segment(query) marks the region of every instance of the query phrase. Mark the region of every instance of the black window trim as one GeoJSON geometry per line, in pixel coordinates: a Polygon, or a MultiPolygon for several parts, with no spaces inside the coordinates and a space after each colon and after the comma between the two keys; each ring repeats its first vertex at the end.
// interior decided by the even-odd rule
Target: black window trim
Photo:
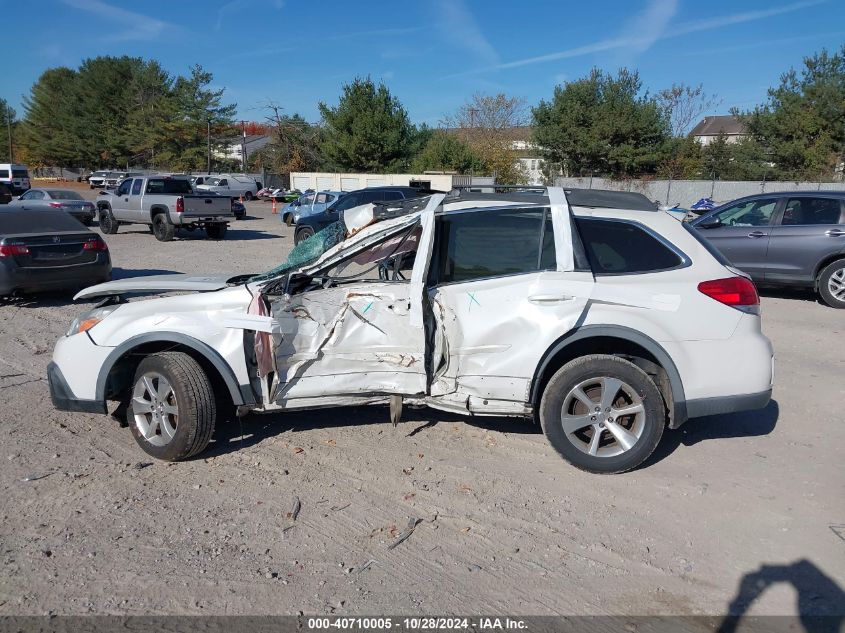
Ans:
{"type": "MultiPolygon", "coordinates": [[[[475,207],[463,209],[450,210],[436,214],[435,231],[435,240],[432,251],[432,258],[436,255],[441,243],[437,235],[441,219],[454,215],[463,215],[468,213],[504,211],[504,210],[523,211],[538,210],[543,211],[541,225],[538,258],[536,270],[486,276],[463,280],[444,282],[439,280],[440,274],[439,263],[436,271],[429,261],[429,275],[425,287],[432,289],[495,279],[503,279],[555,271],[547,269],[540,269],[539,265],[542,258],[542,248],[546,222],[549,217],[551,210],[549,205],[525,204],[527,205],[505,205],[494,207],[475,207]],[[431,279],[432,273],[436,273],[437,279],[431,279]]],[[[573,272],[590,272],[574,270],[573,272]]]]}
{"type": "Polygon", "coordinates": [[[675,254],[682,261],[678,265],[666,268],[652,269],[646,271],[626,272],[599,272],[592,270],[594,277],[613,277],[651,274],[679,270],[692,266],[692,260],[682,251],[676,246],[658,233],[654,231],[649,227],[635,220],[616,218],[589,216],[576,216],[575,217],[576,230],[578,230],[582,242],[585,242],[577,228],[577,224],[579,220],[623,223],[631,225],[641,229],[675,254]]]}

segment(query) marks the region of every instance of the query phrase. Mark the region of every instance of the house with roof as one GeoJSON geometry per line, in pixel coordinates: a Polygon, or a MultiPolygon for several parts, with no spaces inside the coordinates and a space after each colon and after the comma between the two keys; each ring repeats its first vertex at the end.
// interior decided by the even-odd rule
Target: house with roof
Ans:
{"type": "Polygon", "coordinates": [[[690,134],[704,146],[708,145],[716,139],[720,134],[724,134],[727,138],[727,142],[733,143],[744,137],[748,136],[748,132],[746,126],[738,117],[731,115],[720,115],[718,116],[708,116],[703,118],[692,130],[690,134]]]}

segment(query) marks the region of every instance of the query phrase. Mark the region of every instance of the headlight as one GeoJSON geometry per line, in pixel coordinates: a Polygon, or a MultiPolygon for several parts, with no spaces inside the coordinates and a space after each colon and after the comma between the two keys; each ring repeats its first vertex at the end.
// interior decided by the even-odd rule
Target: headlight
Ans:
{"type": "Polygon", "coordinates": [[[71,336],[88,330],[92,328],[120,306],[115,305],[98,308],[84,313],[75,318],[65,336],[71,336]]]}

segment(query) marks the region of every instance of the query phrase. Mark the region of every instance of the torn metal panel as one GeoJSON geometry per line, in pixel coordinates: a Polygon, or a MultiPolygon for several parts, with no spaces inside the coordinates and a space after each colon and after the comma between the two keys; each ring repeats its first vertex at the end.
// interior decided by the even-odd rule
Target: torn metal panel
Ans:
{"type": "Polygon", "coordinates": [[[420,394],[426,391],[423,332],[409,324],[409,284],[385,282],[317,290],[276,300],[271,307],[274,320],[278,326],[278,333],[273,334],[274,355],[279,377],[272,396],[275,401],[322,396],[328,393],[344,394],[389,393],[420,394]]]}

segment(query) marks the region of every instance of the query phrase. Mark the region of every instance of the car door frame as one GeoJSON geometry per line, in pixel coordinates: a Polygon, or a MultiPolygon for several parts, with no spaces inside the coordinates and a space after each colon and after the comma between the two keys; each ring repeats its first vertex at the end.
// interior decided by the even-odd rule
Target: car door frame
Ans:
{"type": "MultiPolygon", "coordinates": [[[[760,282],[765,280],[767,268],[767,262],[768,246],[772,230],[776,226],[775,221],[782,209],[785,202],[784,194],[778,194],[754,196],[752,200],[747,200],[746,202],[756,202],[774,199],[775,205],[767,225],[763,225],[766,229],[755,226],[749,227],[738,227],[731,225],[723,225],[719,227],[709,228],[699,227],[698,225],[710,218],[716,217],[718,213],[738,204],[742,203],[742,199],[733,201],[707,214],[694,223],[695,229],[716,248],[736,267],[749,275],[756,281],[760,282]],[[765,248],[762,241],[759,245],[763,252],[758,265],[750,267],[748,262],[736,262],[726,253],[719,249],[719,245],[707,236],[711,232],[719,229],[739,229],[738,234],[747,230],[746,239],[764,240],[765,248]],[[762,233],[760,237],[753,238],[751,233],[762,233]]],[[[732,237],[742,237],[740,234],[732,237]]]]}
{"type": "Polygon", "coordinates": [[[323,272],[419,225],[421,229],[411,279],[406,281],[370,281],[290,294],[286,292],[270,306],[272,353],[276,372],[266,394],[268,405],[288,409],[339,404],[354,404],[395,395],[406,397],[424,397],[428,390],[429,380],[425,359],[427,344],[423,314],[424,281],[429,266],[434,210],[441,205],[444,194],[432,196],[424,212],[392,221],[380,231],[374,230],[346,248],[301,270],[302,274],[311,275],[323,272]],[[345,342],[351,343],[351,347],[343,348],[345,342]],[[398,334],[407,340],[396,340],[398,334]]]}
{"type": "MultiPolygon", "coordinates": [[[[814,284],[820,268],[820,264],[828,260],[832,256],[845,253],[845,238],[828,236],[821,240],[831,239],[830,248],[825,248],[825,243],[817,254],[810,253],[805,256],[811,262],[810,266],[795,274],[783,274],[783,266],[775,268],[769,256],[772,251],[772,238],[777,237],[779,228],[803,227],[818,227],[818,230],[826,234],[837,227],[845,228],[845,198],[835,193],[825,192],[806,191],[784,193],[780,204],[775,213],[767,251],[767,265],[765,283],[810,286],[814,284]],[[835,224],[782,225],[788,201],[793,198],[813,198],[832,199],[838,201],[840,210],[839,222],[835,224]],[[797,193],[806,195],[795,195],[797,193]]],[[[798,240],[803,236],[791,236],[798,240]]],[[[776,251],[772,257],[778,257],[776,251]]]]}

